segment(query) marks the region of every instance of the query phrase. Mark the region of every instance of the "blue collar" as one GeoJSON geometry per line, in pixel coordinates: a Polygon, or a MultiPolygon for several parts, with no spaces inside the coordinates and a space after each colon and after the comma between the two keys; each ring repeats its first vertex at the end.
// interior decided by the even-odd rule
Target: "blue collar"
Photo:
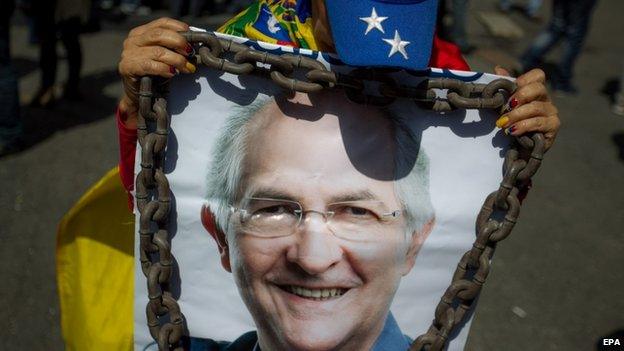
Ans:
{"type": "Polygon", "coordinates": [[[410,338],[403,334],[398,325],[392,314],[393,313],[389,313],[382,331],[371,350],[372,351],[399,350],[408,350],[411,342],[410,338]]]}
{"type": "MultiPolygon", "coordinates": [[[[382,331],[376,341],[374,345],[370,351],[385,351],[389,350],[398,351],[405,351],[409,349],[411,341],[407,336],[402,333],[396,321],[391,313],[389,313],[382,331]]],[[[257,341],[252,351],[261,351],[261,350],[257,341]]]]}
{"type": "MultiPolygon", "coordinates": [[[[190,338],[190,351],[261,351],[257,339],[257,333],[253,331],[244,334],[233,342],[218,342],[210,339],[190,338]]],[[[406,351],[410,348],[411,339],[404,335],[401,331],[396,321],[391,313],[389,313],[384,325],[384,327],[371,350],[369,351],[385,351],[389,350],[396,351],[406,351]]]]}

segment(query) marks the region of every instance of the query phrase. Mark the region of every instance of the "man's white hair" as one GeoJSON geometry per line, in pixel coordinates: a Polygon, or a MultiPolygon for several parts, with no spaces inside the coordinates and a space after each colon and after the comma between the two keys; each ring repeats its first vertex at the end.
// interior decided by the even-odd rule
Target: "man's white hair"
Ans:
{"type": "MultiPolygon", "coordinates": [[[[227,119],[214,143],[212,160],[207,178],[207,200],[218,227],[222,232],[227,233],[230,213],[230,207],[237,204],[242,193],[242,176],[245,156],[249,148],[248,142],[250,133],[254,133],[253,128],[246,128],[254,116],[274,99],[266,96],[261,96],[250,105],[235,107],[233,113],[227,119]]],[[[400,179],[395,179],[395,192],[401,204],[407,223],[406,234],[410,235],[415,232],[420,232],[424,225],[434,217],[434,212],[429,193],[429,160],[425,152],[420,146],[420,141],[414,134],[400,113],[391,108],[382,110],[393,122],[396,146],[395,157],[395,169],[394,174],[400,179]]]]}

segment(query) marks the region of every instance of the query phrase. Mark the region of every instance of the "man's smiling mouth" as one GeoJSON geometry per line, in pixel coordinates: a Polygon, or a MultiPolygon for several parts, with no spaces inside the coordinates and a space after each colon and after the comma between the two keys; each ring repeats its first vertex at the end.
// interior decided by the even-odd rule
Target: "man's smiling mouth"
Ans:
{"type": "Polygon", "coordinates": [[[279,287],[287,292],[298,296],[304,298],[317,301],[320,301],[339,298],[350,289],[340,288],[327,288],[313,289],[295,285],[285,285],[279,287]]]}

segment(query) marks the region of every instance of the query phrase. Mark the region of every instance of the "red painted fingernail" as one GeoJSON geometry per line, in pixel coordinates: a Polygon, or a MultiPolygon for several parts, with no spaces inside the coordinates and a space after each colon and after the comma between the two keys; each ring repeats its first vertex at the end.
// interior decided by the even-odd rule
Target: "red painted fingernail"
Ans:
{"type": "Polygon", "coordinates": [[[516,107],[518,104],[519,103],[517,99],[516,98],[512,98],[510,101],[510,106],[512,109],[516,107]]]}
{"type": "Polygon", "coordinates": [[[511,134],[514,134],[515,133],[517,129],[515,125],[513,127],[512,125],[509,129],[509,133],[511,134]]]}
{"type": "Polygon", "coordinates": [[[191,55],[194,51],[193,47],[189,44],[187,42],[186,46],[186,50],[185,48],[187,54],[190,55],[191,55]]]}
{"type": "Polygon", "coordinates": [[[179,73],[177,69],[173,66],[170,66],[169,68],[169,72],[174,75],[177,75],[179,73]]]}

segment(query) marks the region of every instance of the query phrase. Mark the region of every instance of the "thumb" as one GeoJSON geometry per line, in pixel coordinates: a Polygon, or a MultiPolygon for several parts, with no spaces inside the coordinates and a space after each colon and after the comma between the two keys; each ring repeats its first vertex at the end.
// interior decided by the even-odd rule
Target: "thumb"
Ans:
{"type": "Polygon", "coordinates": [[[509,71],[501,66],[497,65],[494,68],[495,75],[496,74],[501,76],[510,77],[511,77],[511,75],[509,71]]]}

